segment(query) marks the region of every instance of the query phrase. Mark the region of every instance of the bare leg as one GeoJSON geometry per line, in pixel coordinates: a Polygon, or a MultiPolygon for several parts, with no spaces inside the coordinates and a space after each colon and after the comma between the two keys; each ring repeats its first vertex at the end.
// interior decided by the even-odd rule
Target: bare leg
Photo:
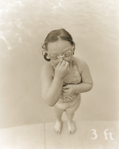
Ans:
{"type": "Polygon", "coordinates": [[[72,134],[76,131],[76,127],[74,121],[73,122],[73,117],[75,112],[78,108],[80,104],[81,100],[81,98],[73,107],[66,109],[67,120],[68,130],[69,134],[72,134]]]}
{"type": "Polygon", "coordinates": [[[59,109],[58,107],[54,106],[54,110],[56,118],[55,127],[54,125],[54,130],[58,135],[61,131],[62,127],[62,121],[61,117],[64,110],[65,109],[59,109]]]}

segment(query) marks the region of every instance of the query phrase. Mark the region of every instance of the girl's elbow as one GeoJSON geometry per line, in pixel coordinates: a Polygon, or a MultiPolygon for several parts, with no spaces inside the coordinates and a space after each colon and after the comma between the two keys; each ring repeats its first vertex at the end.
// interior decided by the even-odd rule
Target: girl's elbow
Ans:
{"type": "Polygon", "coordinates": [[[49,100],[45,95],[43,96],[42,96],[44,100],[48,106],[53,107],[55,104],[50,101],[49,100]]]}
{"type": "Polygon", "coordinates": [[[90,86],[90,91],[93,87],[93,83],[91,83],[90,86]]]}
{"type": "Polygon", "coordinates": [[[56,104],[49,103],[48,102],[48,106],[52,107],[56,104]]]}
{"type": "Polygon", "coordinates": [[[48,106],[53,107],[55,104],[46,100],[45,100],[48,106]]]}

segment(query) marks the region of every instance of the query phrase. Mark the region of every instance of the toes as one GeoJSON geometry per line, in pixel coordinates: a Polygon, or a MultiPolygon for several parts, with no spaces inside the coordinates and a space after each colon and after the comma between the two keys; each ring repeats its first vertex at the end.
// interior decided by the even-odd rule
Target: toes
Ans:
{"type": "Polygon", "coordinates": [[[72,131],[72,134],[75,133],[76,129],[72,131]]]}
{"type": "Polygon", "coordinates": [[[60,130],[56,133],[60,134],[60,130]]]}
{"type": "Polygon", "coordinates": [[[75,129],[74,131],[69,131],[68,130],[69,134],[71,134],[75,133],[75,129]]]}
{"type": "Polygon", "coordinates": [[[60,134],[61,131],[60,130],[56,130],[55,128],[53,129],[56,134],[60,134]]]}
{"type": "Polygon", "coordinates": [[[56,121],[55,125],[54,130],[56,134],[60,134],[61,132],[62,126],[62,122],[60,122],[56,121]]]}
{"type": "Polygon", "coordinates": [[[68,133],[71,134],[75,133],[76,129],[75,123],[73,121],[71,122],[66,123],[68,124],[68,133]]]}

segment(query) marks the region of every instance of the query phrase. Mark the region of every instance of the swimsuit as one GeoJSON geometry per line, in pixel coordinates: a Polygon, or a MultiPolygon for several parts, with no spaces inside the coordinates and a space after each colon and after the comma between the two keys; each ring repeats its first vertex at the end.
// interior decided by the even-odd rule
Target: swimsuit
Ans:
{"type": "MultiPolygon", "coordinates": [[[[61,93],[61,95],[58,101],[55,105],[59,108],[62,109],[66,109],[73,106],[79,99],[80,95],[79,93],[74,93],[70,95],[63,95],[63,93],[61,93]]],[[[63,82],[63,86],[70,85],[70,84],[75,85],[76,85],[81,83],[81,76],[79,72],[76,64],[73,58],[72,62],[73,74],[73,80],[69,83],[63,82]]]]}

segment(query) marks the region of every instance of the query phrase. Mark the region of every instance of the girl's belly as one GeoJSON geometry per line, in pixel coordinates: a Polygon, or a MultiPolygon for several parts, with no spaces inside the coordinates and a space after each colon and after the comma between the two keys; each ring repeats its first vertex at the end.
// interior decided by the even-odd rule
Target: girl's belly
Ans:
{"type": "Polygon", "coordinates": [[[61,109],[66,109],[71,107],[77,103],[77,101],[78,103],[80,99],[81,101],[81,94],[78,94],[78,95],[74,100],[66,102],[61,101],[63,100],[58,100],[58,102],[56,104],[57,107],[61,109]]]}
{"type": "Polygon", "coordinates": [[[65,103],[73,101],[77,99],[80,95],[79,93],[74,93],[70,95],[64,96],[66,95],[62,95],[64,94],[62,93],[58,101],[61,102],[65,103]]]}

